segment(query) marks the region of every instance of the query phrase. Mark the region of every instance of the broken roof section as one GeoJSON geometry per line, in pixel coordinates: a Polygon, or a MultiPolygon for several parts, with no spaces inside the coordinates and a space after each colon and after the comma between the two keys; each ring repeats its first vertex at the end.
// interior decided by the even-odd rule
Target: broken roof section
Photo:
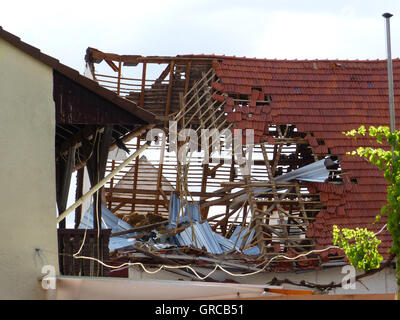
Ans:
{"type": "MultiPolygon", "coordinates": [[[[66,156],[70,147],[81,143],[82,138],[90,138],[94,132],[91,128],[84,126],[116,125],[113,129],[113,144],[117,140],[129,134],[138,127],[159,122],[154,114],[137,106],[138,105],[101,86],[95,81],[82,75],[77,71],[61,63],[56,59],[43,53],[37,48],[30,45],[24,42],[18,37],[6,31],[0,25],[0,38],[8,42],[28,55],[41,62],[53,69],[53,98],[55,103],[56,117],[56,157],[66,156]]],[[[78,167],[83,164],[76,162],[73,166],[78,167]]]]}
{"type": "Polygon", "coordinates": [[[104,88],[94,81],[82,75],[77,71],[61,63],[56,59],[43,53],[39,49],[24,42],[18,37],[6,31],[0,26],[0,37],[14,46],[36,59],[42,62],[61,74],[65,76],[110,102],[136,116],[148,123],[153,123],[157,122],[155,115],[154,115],[147,111],[140,108],[135,104],[122,98],[113,92],[104,88]]]}
{"type": "MultiPolygon", "coordinates": [[[[336,165],[336,162],[329,158],[325,158],[327,159],[320,160],[305,166],[299,168],[289,172],[285,174],[274,177],[274,181],[279,182],[288,182],[293,180],[313,182],[320,182],[322,183],[326,181],[331,173],[328,169],[329,168],[336,165]]],[[[242,204],[246,200],[247,196],[243,194],[234,199],[231,204],[231,208],[236,208],[242,204]]],[[[270,187],[257,187],[253,189],[256,194],[256,197],[261,197],[263,193],[268,193],[273,189],[270,187]]],[[[265,181],[266,184],[270,181],[265,181]]]]}
{"type": "MultiPolygon", "coordinates": [[[[242,94],[250,96],[250,107],[257,108],[256,95],[269,95],[271,99],[267,112],[273,124],[295,124],[298,131],[306,134],[306,138],[317,155],[333,155],[339,157],[341,169],[346,172],[341,185],[325,183],[311,183],[308,188],[312,192],[320,192],[322,201],[326,204],[327,208],[319,213],[315,222],[309,226],[307,235],[315,238],[319,249],[331,244],[331,231],[334,223],[342,227],[365,227],[378,232],[385,222],[371,225],[380,209],[386,202],[386,182],[382,174],[377,168],[360,158],[347,156],[346,152],[354,150],[359,146],[377,147],[377,143],[366,138],[354,140],[347,138],[342,132],[357,128],[361,125],[370,126],[389,125],[389,117],[386,61],[381,60],[363,61],[329,60],[306,60],[302,61],[249,59],[243,58],[222,57],[223,61],[217,64],[216,72],[221,80],[221,91],[229,95],[242,94]]],[[[395,103],[398,109],[400,99],[400,59],[394,59],[395,103]]],[[[391,245],[390,235],[386,232],[378,236],[382,241],[380,248],[382,254],[387,257],[387,250],[391,245]]],[[[268,136],[260,130],[255,140],[267,140],[268,136]]],[[[254,122],[246,120],[246,127],[254,127],[254,122]]],[[[228,115],[239,111],[229,111],[228,115]]]]}
{"type": "MultiPolygon", "coordinates": [[[[101,86],[95,81],[79,74],[77,71],[61,63],[56,59],[43,53],[38,49],[22,41],[17,37],[0,27],[0,40],[14,47],[43,65],[48,67],[47,78],[48,83],[52,85],[52,96],[41,97],[47,101],[52,98],[54,102],[54,112],[48,114],[55,114],[55,131],[48,122],[49,130],[55,134],[55,146],[48,146],[49,150],[55,149],[56,187],[56,200],[59,214],[65,213],[73,170],[87,167],[91,184],[93,186],[104,177],[105,167],[110,146],[129,136],[136,131],[153,126],[158,122],[154,114],[139,107],[134,103],[101,86]]],[[[63,260],[71,261],[71,256],[61,251],[67,247],[60,243],[60,264],[61,272],[64,265],[63,260]]],[[[93,223],[95,227],[102,224],[96,224],[101,217],[101,207],[96,200],[95,204],[97,215],[94,216],[93,223]]],[[[65,229],[65,220],[60,219],[58,224],[60,229],[65,229]]],[[[68,240],[73,233],[59,232],[68,240]]],[[[95,192],[94,199],[100,199],[99,192],[95,192]]],[[[33,72],[29,68],[22,72],[33,72]]],[[[48,181],[49,185],[55,181],[48,181]]]]}
{"type": "MultiPolygon", "coordinates": [[[[192,194],[198,196],[202,219],[210,221],[211,227],[221,235],[229,237],[238,225],[249,226],[249,231],[257,230],[252,245],[257,244],[264,258],[279,255],[293,256],[314,249],[322,249],[332,244],[331,230],[334,223],[342,227],[368,227],[378,232],[384,223],[384,219],[375,225],[370,225],[386,200],[386,183],[380,171],[361,159],[347,156],[346,152],[354,150],[359,146],[376,146],[376,142],[365,139],[351,140],[341,133],[365,125],[387,125],[389,121],[387,93],[386,61],[288,60],[254,59],[209,55],[188,55],[172,57],[145,57],[107,54],[89,47],[86,58],[89,63],[126,61],[128,65],[143,65],[154,63],[168,63],[167,67],[156,80],[138,90],[133,90],[126,96],[149,110],[165,115],[165,120],[178,120],[182,129],[189,124],[195,129],[213,127],[210,112],[219,120],[217,128],[242,129],[245,138],[247,129],[254,129],[254,165],[249,177],[242,176],[236,161],[231,166],[221,162],[197,167],[201,173],[196,175],[194,166],[189,168],[186,182],[192,194]],[[328,156],[338,162],[326,182],[301,182],[296,179],[280,182],[277,178],[323,159],[328,156]],[[249,187],[246,199],[253,199],[251,203],[246,203],[238,214],[228,208],[232,200],[241,194],[236,189],[249,187]],[[261,198],[250,191],[260,186],[259,180],[271,182],[264,186],[273,190],[261,198]],[[219,218],[213,218],[210,208],[225,206],[227,211],[218,211],[219,218]],[[272,188],[283,189],[283,193],[276,192],[272,188]]],[[[317,255],[313,255],[309,266],[314,267],[322,262],[340,260],[344,256],[334,249],[317,255]]],[[[383,232],[378,235],[382,241],[381,252],[386,258],[391,242],[390,234],[383,232]]],[[[396,58],[393,62],[395,83],[399,81],[400,61],[396,58]]],[[[178,194],[182,194],[178,181],[179,171],[175,187],[178,194]]],[[[398,98],[399,86],[395,84],[395,93],[398,98]]],[[[290,263],[285,263],[289,269],[294,266],[290,263]]],[[[299,267],[308,267],[306,262],[299,267]]],[[[163,165],[158,168],[163,173],[163,165]]]]}
{"type": "MultiPolygon", "coordinates": [[[[117,215],[129,214],[132,210],[132,206],[135,205],[135,212],[145,214],[152,211],[153,208],[148,205],[148,202],[156,199],[158,193],[157,189],[158,169],[146,156],[140,157],[140,168],[137,168],[134,163],[128,165],[126,170],[124,170],[114,177],[114,186],[112,192],[107,191],[107,197],[106,201],[110,204],[109,209],[117,215]],[[135,189],[140,190],[141,194],[136,194],[135,201],[132,201],[132,195],[135,189]]],[[[169,194],[175,190],[174,187],[168,179],[163,174],[160,178],[160,187],[165,193],[169,194]]],[[[169,207],[169,203],[160,198],[160,201],[159,213],[168,216],[169,207]]],[[[120,149],[117,150],[124,152],[120,149]]]]}

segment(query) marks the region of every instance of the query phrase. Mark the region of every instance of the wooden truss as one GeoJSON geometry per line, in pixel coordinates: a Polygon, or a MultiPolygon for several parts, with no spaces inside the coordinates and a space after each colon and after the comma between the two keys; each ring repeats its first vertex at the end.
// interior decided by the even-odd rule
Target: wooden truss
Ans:
{"type": "MultiPolygon", "coordinates": [[[[202,219],[209,222],[213,230],[227,237],[239,226],[248,228],[241,249],[257,246],[265,259],[278,255],[291,255],[312,250],[315,246],[314,239],[307,237],[307,228],[315,219],[319,211],[325,207],[319,196],[308,191],[307,184],[296,181],[276,182],[276,177],[321,159],[327,155],[315,155],[303,133],[298,133],[294,125],[286,124],[269,126],[269,141],[253,146],[253,164],[249,173],[244,174],[237,160],[232,154],[215,162],[203,163],[205,154],[211,158],[214,145],[209,141],[209,149],[198,153],[186,152],[190,159],[189,163],[181,164],[171,149],[173,145],[169,121],[176,121],[178,133],[181,129],[193,129],[197,134],[200,143],[202,129],[232,129],[232,123],[228,123],[223,107],[225,102],[215,99],[215,94],[224,95],[215,84],[220,81],[215,73],[213,64],[217,62],[210,58],[123,56],[105,53],[89,48],[86,58],[89,66],[98,82],[157,115],[162,123],[158,127],[167,134],[158,136],[159,144],[149,147],[150,152],[157,153],[159,158],[151,160],[145,157],[138,159],[113,178],[105,187],[105,197],[109,210],[121,216],[136,212],[140,214],[153,213],[168,217],[170,194],[175,192],[181,199],[181,204],[190,201],[198,201],[202,219]],[[122,77],[122,65],[131,66],[142,66],[142,75],[140,79],[122,77]],[[164,70],[156,80],[146,79],[146,68],[153,63],[166,65],[164,70]],[[95,73],[94,64],[105,60],[116,74],[110,75],[95,73]],[[232,209],[232,199],[245,194],[247,199],[240,206],[232,209]],[[260,186],[269,187],[268,191],[258,195],[253,189],[260,186]],[[251,241],[244,241],[253,233],[251,241]]],[[[126,139],[126,146],[134,152],[145,143],[146,129],[130,136],[131,140],[126,139]]],[[[249,104],[249,96],[229,95],[236,103],[249,104]]],[[[222,153],[228,154],[224,138],[220,137],[217,145],[222,153]]],[[[121,161],[109,160],[106,167],[107,172],[112,171],[121,161]]],[[[189,139],[177,142],[178,150],[187,144],[189,139]]]]}

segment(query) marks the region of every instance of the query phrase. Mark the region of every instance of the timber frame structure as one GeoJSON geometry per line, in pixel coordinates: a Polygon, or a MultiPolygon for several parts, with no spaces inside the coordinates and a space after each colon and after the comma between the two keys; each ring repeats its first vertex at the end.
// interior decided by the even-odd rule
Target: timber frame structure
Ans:
{"type": "MultiPolygon", "coordinates": [[[[0,27],[0,38],[49,67],[48,80],[52,82],[55,120],[55,146],[48,146],[54,151],[56,199],[49,199],[57,208],[59,272],[63,275],[88,276],[128,276],[126,262],[140,262],[142,266],[171,267],[168,271],[195,280],[219,281],[210,276],[220,266],[240,276],[261,272],[292,271],[344,265],[346,261],[342,251],[332,247],[332,227],[367,227],[377,232],[381,242],[380,251],[386,261],[377,272],[390,265],[393,258],[387,251],[391,245],[391,237],[385,229],[385,217],[371,226],[386,199],[387,183],[379,170],[361,159],[348,156],[348,152],[359,146],[382,146],[365,138],[354,142],[341,133],[365,125],[388,125],[386,66],[385,61],[281,60],[254,59],[209,55],[188,55],[169,57],[109,54],[88,47],[85,58],[87,69],[86,77],[26,43],[0,27]],[[76,172],[75,204],[67,208],[72,173],[76,172]],[[123,68],[140,68],[141,77],[123,77],[123,68]],[[154,65],[165,65],[154,79],[148,79],[147,69],[154,65]],[[75,210],[74,228],[66,228],[65,217],[75,210]],[[101,74],[96,71],[96,65],[104,61],[112,71],[101,74]],[[187,265],[214,270],[205,276],[187,265]],[[83,212],[82,205],[88,199],[91,203],[89,210],[83,212]],[[121,149],[129,154],[129,158],[119,157],[121,149]],[[189,148],[194,139],[198,149],[189,148]]],[[[396,58],[393,62],[396,98],[395,103],[399,105],[400,60],[396,58]]],[[[329,290],[341,284],[320,285],[308,284],[310,288],[329,290]]],[[[271,285],[291,282],[274,278],[271,285]]]]}
{"type": "MultiPolygon", "coordinates": [[[[343,194],[351,190],[360,192],[366,188],[363,175],[353,170],[358,166],[372,172],[370,166],[345,156],[356,144],[346,142],[340,130],[349,130],[363,124],[362,119],[332,123],[327,122],[326,127],[336,126],[326,130],[335,131],[335,140],[347,146],[334,145],[324,128],[322,117],[308,121],[303,115],[311,116],[312,112],[303,108],[297,116],[295,111],[297,100],[291,100],[295,109],[279,120],[274,105],[284,105],[289,111],[290,103],[277,101],[283,94],[298,97],[303,105],[313,106],[314,97],[323,96],[323,103],[315,106],[316,114],[337,115],[336,111],[328,112],[325,88],[307,89],[312,74],[334,76],[334,81],[342,80],[335,74],[350,73],[350,79],[344,85],[354,90],[353,81],[365,80],[356,71],[368,67],[357,62],[323,61],[283,61],[200,55],[165,57],[109,54],[88,47],[85,59],[95,80],[101,85],[132,101],[142,108],[155,114],[161,122],[158,127],[168,134],[158,137],[162,143],[151,147],[159,153],[159,160],[149,163],[136,159],[128,171],[121,171],[118,176],[106,185],[105,196],[108,208],[120,218],[135,212],[141,214],[154,213],[168,218],[171,193],[177,194],[182,202],[199,201],[202,221],[208,221],[214,231],[225,237],[231,236],[236,227],[248,228],[240,249],[259,248],[259,254],[255,260],[258,267],[267,266],[271,270],[315,269],[325,263],[344,261],[344,255],[340,250],[334,249],[313,253],[315,249],[325,249],[331,245],[330,229],[333,224],[348,226],[354,224],[346,219],[340,220],[353,208],[351,202],[362,199],[344,199],[343,194]],[[246,128],[254,131],[254,142],[251,153],[254,162],[250,172],[245,172],[234,156],[229,163],[220,159],[214,163],[202,163],[202,156],[211,157],[213,142],[207,152],[191,158],[189,164],[183,166],[170,151],[169,121],[176,121],[178,131],[189,127],[199,133],[205,129],[227,130],[241,129],[243,133],[243,147],[246,142],[246,128]],[[336,160],[336,165],[329,167],[329,178],[323,183],[299,181],[274,181],[278,177],[327,157],[336,160]],[[147,78],[146,69],[151,64],[162,64],[166,67],[157,78],[152,80],[147,78]],[[141,67],[142,77],[137,79],[123,77],[123,67],[141,67]],[[111,67],[111,74],[96,73],[96,65],[103,61],[111,67]],[[240,206],[232,207],[233,199],[245,194],[246,199],[240,206]],[[281,82],[268,88],[263,81],[263,77],[271,82],[281,82]],[[325,223],[327,213],[336,213],[331,222],[325,223]],[[150,168],[157,168],[157,175],[145,172],[150,168]],[[261,187],[268,189],[260,194],[254,191],[261,187]],[[310,100],[300,98],[306,91],[310,100]],[[305,256],[295,260],[287,260],[302,254],[305,256]]],[[[146,132],[142,131],[132,140],[125,140],[127,146],[134,151],[146,142],[146,132]]],[[[110,172],[118,165],[118,161],[110,160],[105,171],[110,172]]],[[[217,144],[223,154],[226,146],[222,137],[217,144]]],[[[378,179],[376,186],[384,193],[385,183],[378,179]]],[[[386,248],[390,246],[387,233],[382,233],[386,248]]],[[[364,203],[369,211],[365,218],[373,215],[373,208],[364,203]]],[[[385,123],[383,110],[378,122],[385,123]]],[[[377,210],[384,197],[376,202],[377,210]]],[[[179,148],[188,140],[178,142],[179,148]]],[[[370,80],[367,88],[374,88],[370,80]]],[[[354,213],[354,222],[360,216],[354,213]]]]}

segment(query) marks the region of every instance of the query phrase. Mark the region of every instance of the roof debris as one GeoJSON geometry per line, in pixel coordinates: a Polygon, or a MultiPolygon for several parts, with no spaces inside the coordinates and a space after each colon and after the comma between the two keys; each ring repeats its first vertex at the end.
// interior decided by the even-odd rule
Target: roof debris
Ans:
{"type": "MultiPolygon", "coordinates": [[[[354,142],[341,133],[363,124],[383,125],[388,122],[386,89],[385,61],[276,60],[243,58],[212,55],[188,55],[173,57],[151,57],[108,54],[89,47],[85,59],[99,84],[109,87],[113,84],[120,95],[162,118],[164,122],[156,127],[164,134],[156,133],[158,143],[151,147],[160,155],[158,160],[136,159],[127,172],[122,172],[105,186],[105,199],[111,214],[131,223],[131,233],[126,230],[113,231],[110,243],[116,256],[121,257],[124,251],[132,253],[130,259],[158,264],[155,256],[140,257],[135,251],[136,247],[173,259],[205,264],[205,258],[241,262],[252,267],[268,266],[268,270],[316,269],[329,262],[345,261],[343,253],[336,249],[317,252],[332,245],[331,230],[333,223],[343,227],[364,226],[371,222],[385,201],[386,183],[380,172],[366,162],[345,155],[360,145],[376,146],[365,138],[354,142]],[[205,131],[215,130],[220,135],[197,150],[178,149],[188,145],[189,136],[174,140],[174,127],[167,124],[173,120],[177,131],[190,128],[194,131],[200,146],[205,131]],[[124,67],[143,67],[142,79],[122,78],[120,69],[111,68],[112,76],[96,73],[94,65],[103,61],[115,66],[120,60],[124,67]],[[157,80],[148,80],[145,67],[151,64],[164,64],[157,80]],[[190,250],[191,256],[203,258],[200,263],[194,258],[185,260],[185,250],[190,250]],[[163,221],[150,221],[152,216],[161,216],[163,221]],[[112,243],[122,236],[119,249],[112,243]],[[235,150],[229,149],[232,145],[230,139],[234,140],[235,150]],[[240,157],[232,151],[240,149],[240,157]],[[249,170],[245,170],[248,163],[252,163],[249,170]],[[219,158],[212,157],[218,150],[219,158]]],[[[124,144],[131,150],[138,149],[146,138],[142,133],[124,144]]],[[[382,254],[390,247],[390,237],[385,231],[378,235],[382,241],[382,254]]],[[[400,59],[393,60],[395,79],[400,68],[400,59]]],[[[107,171],[111,171],[120,161],[109,159],[107,171]]],[[[385,222],[384,219],[372,227],[379,230],[385,222]]]]}

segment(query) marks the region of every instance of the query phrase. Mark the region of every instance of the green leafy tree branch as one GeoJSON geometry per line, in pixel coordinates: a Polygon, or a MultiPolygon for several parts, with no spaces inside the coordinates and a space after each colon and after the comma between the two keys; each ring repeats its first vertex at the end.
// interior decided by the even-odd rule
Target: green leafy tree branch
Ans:
{"type": "MultiPolygon", "coordinates": [[[[376,218],[377,222],[383,214],[387,214],[387,228],[392,237],[393,241],[392,246],[389,251],[396,256],[396,275],[398,284],[400,285],[400,131],[391,132],[388,126],[381,126],[377,127],[371,126],[367,129],[363,125],[360,128],[345,132],[346,136],[357,138],[357,136],[367,136],[375,138],[378,143],[382,144],[386,141],[391,149],[385,148],[360,147],[356,150],[347,154],[349,155],[358,156],[365,159],[379,168],[383,173],[385,178],[389,183],[387,190],[387,204],[382,207],[376,218]]],[[[333,234],[333,239],[334,243],[343,249],[350,262],[353,266],[366,271],[379,267],[382,258],[378,252],[377,248],[380,242],[372,232],[365,229],[340,229],[334,225],[333,234]]]]}
{"type": "Polygon", "coordinates": [[[384,258],[378,253],[378,245],[382,242],[374,235],[373,231],[369,231],[365,228],[361,229],[360,228],[352,229],[345,228],[339,229],[335,224],[333,227],[333,240],[334,244],[342,248],[351,265],[366,272],[380,267],[380,263],[384,258]]]}

